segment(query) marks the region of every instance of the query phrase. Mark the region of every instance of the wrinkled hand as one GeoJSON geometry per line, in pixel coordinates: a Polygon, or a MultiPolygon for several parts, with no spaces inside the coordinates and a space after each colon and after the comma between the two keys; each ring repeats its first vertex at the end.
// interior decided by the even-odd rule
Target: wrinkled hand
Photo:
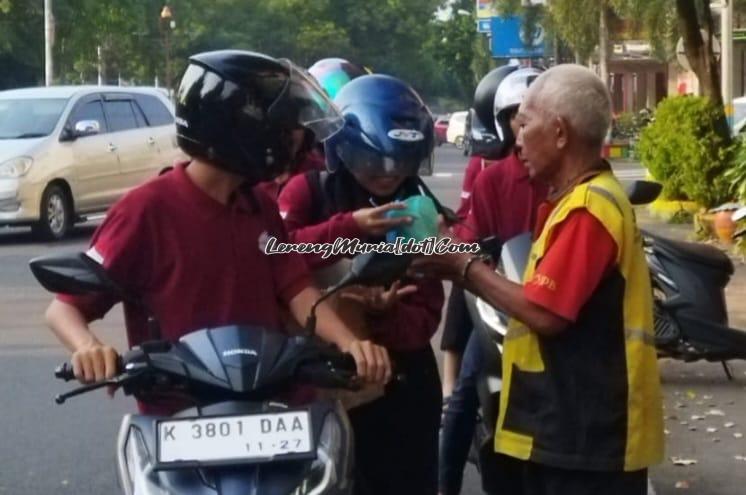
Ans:
{"type": "Polygon", "coordinates": [[[96,342],[86,347],[79,349],[72,354],[71,361],[76,379],[80,382],[84,384],[92,383],[110,379],[116,376],[118,371],[118,354],[112,347],[96,342]]]}
{"type": "Polygon", "coordinates": [[[385,313],[391,309],[404,297],[417,291],[417,285],[407,285],[402,287],[401,281],[395,281],[388,290],[381,287],[374,287],[354,286],[350,287],[340,294],[341,298],[355,301],[365,306],[367,310],[376,313],[385,313]]]}
{"type": "Polygon", "coordinates": [[[390,230],[400,225],[409,224],[412,222],[412,218],[407,216],[395,218],[386,218],[385,216],[388,211],[406,209],[406,204],[399,202],[392,202],[381,206],[369,208],[364,208],[354,211],[352,215],[360,229],[368,235],[377,236],[383,235],[390,230]]]}
{"type": "Polygon", "coordinates": [[[456,282],[460,282],[463,268],[472,255],[469,254],[448,253],[450,254],[430,255],[423,255],[413,260],[408,272],[412,276],[428,277],[456,282]]]}
{"type": "Polygon", "coordinates": [[[392,374],[392,369],[388,351],[383,347],[375,344],[367,340],[362,341],[356,339],[349,342],[341,351],[351,354],[355,360],[357,368],[357,375],[359,379],[370,384],[384,384],[390,381],[392,374]]]}
{"type": "MultiPolygon", "coordinates": [[[[471,256],[470,254],[449,253],[443,254],[422,255],[413,260],[408,271],[408,275],[417,278],[428,277],[459,282],[464,266],[471,256]]],[[[439,231],[439,238],[448,238],[455,242],[460,242],[451,227],[447,226],[442,216],[438,215],[439,231]]]]}

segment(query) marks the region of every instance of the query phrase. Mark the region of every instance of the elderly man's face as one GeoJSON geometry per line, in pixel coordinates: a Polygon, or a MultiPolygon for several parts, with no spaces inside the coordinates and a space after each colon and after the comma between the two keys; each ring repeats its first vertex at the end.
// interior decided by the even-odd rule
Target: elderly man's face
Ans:
{"type": "Polygon", "coordinates": [[[551,117],[537,106],[535,97],[527,97],[520,105],[516,120],[519,127],[516,142],[520,158],[528,169],[530,177],[543,180],[551,176],[559,163],[557,159],[561,148],[559,141],[561,133],[557,124],[557,119],[551,117]]]}

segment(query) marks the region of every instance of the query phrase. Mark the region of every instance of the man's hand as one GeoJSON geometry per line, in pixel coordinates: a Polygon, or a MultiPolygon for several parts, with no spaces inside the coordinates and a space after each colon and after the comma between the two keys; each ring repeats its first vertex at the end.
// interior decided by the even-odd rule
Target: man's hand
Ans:
{"type": "Polygon", "coordinates": [[[375,383],[384,384],[390,381],[392,374],[391,362],[387,350],[383,347],[379,346],[367,340],[363,341],[355,339],[351,341],[341,349],[344,352],[351,354],[355,360],[357,367],[357,375],[362,381],[373,384],[375,383]]]}
{"type": "Polygon", "coordinates": [[[118,370],[118,354],[112,347],[104,345],[99,342],[94,342],[89,345],[78,350],[73,353],[71,359],[75,376],[80,382],[84,384],[102,381],[116,377],[118,370]]]}
{"type": "Polygon", "coordinates": [[[352,214],[360,230],[369,235],[376,236],[383,235],[390,230],[400,225],[409,224],[412,222],[412,218],[407,216],[395,218],[386,218],[385,215],[388,211],[406,209],[406,204],[399,202],[392,202],[381,206],[369,208],[364,208],[354,211],[352,214]]]}
{"type": "Polygon", "coordinates": [[[340,294],[340,298],[356,301],[364,306],[369,311],[377,314],[384,313],[390,310],[404,297],[417,291],[417,285],[406,285],[403,288],[400,281],[395,281],[387,291],[382,287],[375,287],[353,286],[348,288],[340,294]]]}
{"type": "Polygon", "coordinates": [[[469,254],[451,253],[446,254],[421,256],[412,261],[409,272],[413,277],[417,275],[452,281],[456,283],[463,283],[461,279],[465,265],[473,255],[469,254]]]}

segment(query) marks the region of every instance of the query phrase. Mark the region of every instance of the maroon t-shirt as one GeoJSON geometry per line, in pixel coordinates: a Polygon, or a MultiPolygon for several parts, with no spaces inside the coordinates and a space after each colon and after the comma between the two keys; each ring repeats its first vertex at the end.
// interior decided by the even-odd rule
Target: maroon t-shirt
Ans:
{"type": "Polygon", "coordinates": [[[460,194],[460,203],[457,212],[459,220],[463,221],[467,219],[471,206],[471,198],[476,180],[480,173],[488,166],[498,162],[491,160],[487,160],[478,156],[471,156],[468,162],[465,170],[461,193],[460,194]]]}
{"type": "MultiPolygon", "coordinates": [[[[230,205],[224,205],[209,196],[194,184],[186,173],[186,164],[180,164],[171,172],[161,176],[130,192],[110,209],[105,220],[94,234],[89,255],[101,263],[115,282],[131,293],[139,294],[161,324],[161,337],[173,341],[188,333],[202,328],[231,324],[255,325],[279,330],[281,326],[281,305],[286,304],[312,283],[303,257],[296,254],[266,255],[262,248],[270,235],[286,241],[286,233],[274,201],[258,189],[237,195],[230,205]]],[[[102,317],[117,301],[109,297],[59,295],[60,299],[76,306],[91,321],[102,317]]],[[[129,345],[135,346],[150,338],[143,312],[125,303],[125,316],[129,345]]]]}
{"type": "Polygon", "coordinates": [[[505,158],[496,162],[483,170],[476,179],[470,199],[471,207],[466,220],[453,229],[458,237],[466,241],[473,241],[494,235],[504,242],[520,234],[531,231],[536,221],[538,208],[547,195],[548,187],[531,179],[526,169],[516,154],[512,153],[505,158]]]}
{"type": "MultiPolygon", "coordinates": [[[[417,291],[404,297],[392,310],[385,314],[371,319],[370,328],[372,332],[371,340],[389,349],[397,351],[418,350],[430,345],[430,340],[438,328],[444,299],[443,287],[439,280],[427,279],[417,282],[417,291]]],[[[291,179],[278,197],[278,205],[291,241],[297,243],[334,243],[337,238],[359,239],[365,241],[366,237],[357,225],[350,211],[339,212],[321,222],[311,217],[318,208],[314,208],[314,198],[306,175],[298,175],[291,179]]],[[[312,269],[320,268],[338,261],[342,256],[323,258],[321,254],[306,254],[306,260],[312,269]]]]}

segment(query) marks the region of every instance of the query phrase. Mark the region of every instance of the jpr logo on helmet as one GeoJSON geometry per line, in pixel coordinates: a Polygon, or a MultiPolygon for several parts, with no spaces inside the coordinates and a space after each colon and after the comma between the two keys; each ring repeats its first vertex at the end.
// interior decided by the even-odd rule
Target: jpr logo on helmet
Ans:
{"type": "Polygon", "coordinates": [[[415,142],[424,140],[424,134],[417,130],[405,129],[392,129],[386,134],[391,138],[397,140],[408,142],[415,142]]]}

